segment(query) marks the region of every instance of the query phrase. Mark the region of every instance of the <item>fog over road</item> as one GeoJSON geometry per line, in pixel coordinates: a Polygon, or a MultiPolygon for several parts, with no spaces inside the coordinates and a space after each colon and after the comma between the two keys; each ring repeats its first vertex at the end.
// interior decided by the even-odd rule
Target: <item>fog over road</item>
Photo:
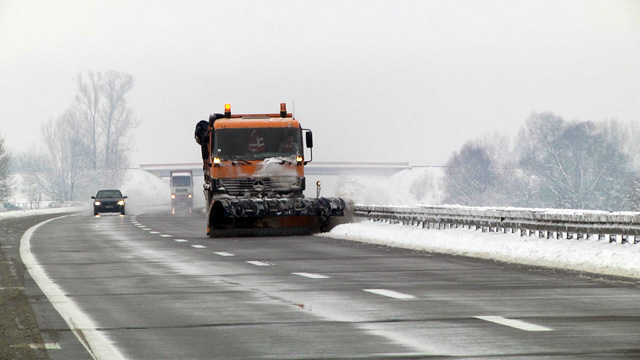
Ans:
{"type": "Polygon", "coordinates": [[[127,359],[278,359],[407,358],[442,357],[485,359],[567,359],[640,358],[640,291],[639,284],[581,278],[574,274],[519,267],[472,259],[408,251],[310,236],[209,239],[204,233],[205,222],[203,212],[158,208],[131,215],[93,217],[88,213],[57,218],[38,227],[29,240],[33,256],[64,295],[50,300],[37,296],[39,291],[33,281],[26,281],[26,293],[31,294],[45,342],[58,342],[60,349],[47,351],[52,359],[92,359],[49,302],[69,299],[86,318],[74,320],[94,327],[93,331],[127,359]]]}

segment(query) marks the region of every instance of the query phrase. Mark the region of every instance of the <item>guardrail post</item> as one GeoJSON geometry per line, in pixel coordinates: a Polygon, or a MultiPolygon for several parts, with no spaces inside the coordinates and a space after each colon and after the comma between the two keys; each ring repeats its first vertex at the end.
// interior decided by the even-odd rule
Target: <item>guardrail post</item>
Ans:
{"type": "Polygon", "coordinates": [[[622,237],[621,238],[622,244],[629,244],[628,237],[628,235],[624,234],[620,236],[622,237]]]}
{"type": "Polygon", "coordinates": [[[610,234],[609,237],[609,243],[617,243],[617,235],[614,234],[610,234]]]}
{"type": "Polygon", "coordinates": [[[634,245],[640,243],[640,235],[635,235],[634,238],[634,245]]]}

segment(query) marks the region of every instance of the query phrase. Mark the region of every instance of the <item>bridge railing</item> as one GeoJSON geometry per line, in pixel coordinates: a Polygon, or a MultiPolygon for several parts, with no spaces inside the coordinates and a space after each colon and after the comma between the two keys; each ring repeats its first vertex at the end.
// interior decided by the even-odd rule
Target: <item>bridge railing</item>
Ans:
{"type": "Polygon", "coordinates": [[[541,238],[572,239],[594,239],[608,241],[612,243],[640,243],[640,212],[615,212],[572,210],[559,210],[512,208],[485,208],[450,206],[430,206],[424,205],[411,207],[366,205],[355,205],[355,216],[369,219],[373,221],[395,223],[431,229],[466,228],[490,232],[517,233],[521,236],[536,236],[541,238]]]}

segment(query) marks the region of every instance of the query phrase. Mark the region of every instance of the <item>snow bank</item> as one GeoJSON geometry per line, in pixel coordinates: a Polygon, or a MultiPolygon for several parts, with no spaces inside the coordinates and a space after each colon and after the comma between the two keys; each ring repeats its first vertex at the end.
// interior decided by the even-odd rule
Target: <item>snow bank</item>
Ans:
{"type": "Polygon", "coordinates": [[[89,210],[89,205],[81,207],[74,207],[56,208],[48,209],[26,210],[8,211],[4,212],[0,212],[0,220],[22,217],[33,216],[48,214],[61,214],[80,211],[89,210]]]}
{"type": "Polygon", "coordinates": [[[399,225],[367,222],[338,225],[330,232],[318,236],[343,239],[410,249],[480,258],[520,264],[627,277],[640,278],[640,246],[629,244],[611,244],[605,241],[589,240],[570,240],[542,239],[534,237],[521,237],[516,234],[491,233],[462,229],[449,229],[445,230],[423,229],[399,225]]]}

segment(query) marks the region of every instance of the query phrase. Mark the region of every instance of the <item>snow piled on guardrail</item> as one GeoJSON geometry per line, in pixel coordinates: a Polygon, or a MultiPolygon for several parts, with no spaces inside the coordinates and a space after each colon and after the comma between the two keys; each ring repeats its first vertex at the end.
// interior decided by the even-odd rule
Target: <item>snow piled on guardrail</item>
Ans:
{"type": "Polygon", "coordinates": [[[444,230],[424,229],[400,225],[365,221],[339,225],[330,232],[321,234],[321,236],[417,250],[487,259],[511,263],[625,277],[640,278],[640,245],[611,243],[604,241],[591,240],[543,239],[536,237],[521,237],[517,234],[493,233],[462,229],[448,229],[444,230]]]}

